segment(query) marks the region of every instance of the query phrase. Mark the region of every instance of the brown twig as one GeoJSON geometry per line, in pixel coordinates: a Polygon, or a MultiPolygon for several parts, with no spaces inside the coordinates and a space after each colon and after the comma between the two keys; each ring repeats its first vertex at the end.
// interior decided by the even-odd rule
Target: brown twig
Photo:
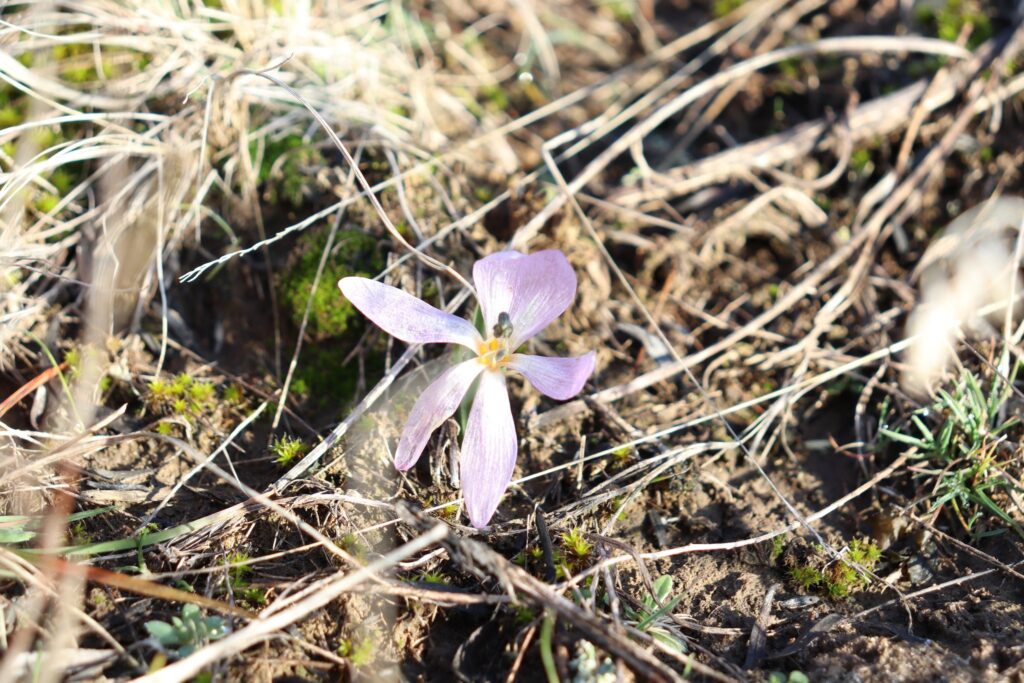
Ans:
{"type": "Polygon", "coordinates": [[[440,540],[455,563],[481,580],[495,579],[509,595],[538,609],[549,610],[559,618],[570,623],[589,640],[614,656],[619,657],[643,680],[655,682],[682,681],[681,676],[631,641],[611,623],[584,610],[480,542],[458,536],[446,525],[405,505],[398,505],[399,514],[403,522],[421,533],[431,532],[440,533],[440,540]]]}

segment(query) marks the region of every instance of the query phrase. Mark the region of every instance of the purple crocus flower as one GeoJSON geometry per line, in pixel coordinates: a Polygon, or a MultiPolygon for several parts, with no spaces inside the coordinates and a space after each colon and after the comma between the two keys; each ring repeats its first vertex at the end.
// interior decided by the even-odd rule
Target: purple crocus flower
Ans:
{"type": "Polygon", "coordinates": [[[395,453],[395,468],[405,471],[413,466],[423,451],[432,432],[455,412],[475,380],[480,378],[462,442],[460,467],[463,492],[469,519],[477,529],[487,525],[513,475],[518,443],[504,372],[512,369],[524,375],[540,392],[557,400],[575,397],[595,368],[594,351],[577,358],[553,358],[515,353],[517,349],[565,311],[576,295],[577,279],[563,252],[548,250],[526,255],[513,251],[499,252],[475,262],[473,277],[488,337],[482,336],[470,322],[437,309],[399,289],[366,278],[350,277],[339,280],[339,287],[352,304],[387,333],[407,343],[457,343],[473,350],[475,357],[448,368],[420,396],[413,407],[395,453]]]}

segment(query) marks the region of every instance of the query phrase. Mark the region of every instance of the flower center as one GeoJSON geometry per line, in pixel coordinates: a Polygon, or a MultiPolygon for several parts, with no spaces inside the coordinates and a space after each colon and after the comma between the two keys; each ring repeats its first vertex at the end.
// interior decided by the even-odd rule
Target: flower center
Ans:
{"type": "Polygon", "coordinates": [[[510,318],[507,312],[502,312],[492,330],[492,336],[478,345],[478,361],[489,369],[495,370],[509,362],[511,354],[509,346],[509,339],[513,330],[510,318]]]}
{"type": "Polygon", "coordinates": [[[478,355],[478,362],[490,369],[495,370],[509,362],[511,354],[509,348],[507,339],[491,337],[491,338],[479,344],[477,349],[478,355]]]}

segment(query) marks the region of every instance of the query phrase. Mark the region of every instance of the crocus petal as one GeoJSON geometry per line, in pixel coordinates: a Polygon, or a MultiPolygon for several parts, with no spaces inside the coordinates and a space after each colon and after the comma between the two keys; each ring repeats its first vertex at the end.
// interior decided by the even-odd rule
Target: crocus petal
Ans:
{"type": "Polygon", "coordinates": [[[473,275],[488,332],[496,322],[501,312],[508,312],[513,326],[511,344],[514,348],[537,333],[564,312],[575,296],[577,284],[576,275],[563,253],[558,250],[546,250],[527,255],[512,251],[498,252],[476,262],[473,275]]]}
{"type": "Polygon", "coordinates": [[[474,358],[451,367],[430,384],[417,400],[412,409],[399,441],[395,456],[395,467],[399,470],[407,470],[416,462],[422,453],[431,434],[450,416],[457,410],[465,394],[484,367],[474,358]]]}
{"type": "Polygon", "coordinates": [[[578,394],[594,370],[596,357],[592,350],[581,357],[545,357],[521,354],[512,354],[509,366],[524,375],[535,388],[549,397],[560,400],[566,400],[578,394]]]}
{"type": "Polygon", "coordinates": [[[365,278],[347,277],[340,280],[338,284],[345,297],[364,315],[390,335],[408,343],[457,343],[476,350],[482,338],[470,322],[435,308],[397,288],[365,278]]]}
{"type": "Polygon", "coordinates": [[[514,285],[509,276],[511,262],[526,258],[524,254],[516,251],[508,250],[494,253],[476,262],[473,268],[473,277],[483,315],[486,332],[490,331],[501,312],[510,312],[514,285]]]}
{"type": "Polygon", "coordinates": [[[461,449],[460,474],[467,513],[473,526],[479,528],[487,525],[511,479],[515,464],[518,442],[504,377],[501,372],[487,371],[482,375],[468,420],[466,430],[461,449]]]}

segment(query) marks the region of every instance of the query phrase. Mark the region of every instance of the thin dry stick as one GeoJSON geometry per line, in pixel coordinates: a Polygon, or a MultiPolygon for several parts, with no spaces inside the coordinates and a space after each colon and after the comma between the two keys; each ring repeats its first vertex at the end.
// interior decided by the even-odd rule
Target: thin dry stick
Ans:
{"type": "MultiPolygon", "coordinates": [[[[299,327],[294,350],[288,366],[271,426],[271,430],[276,430],[278,426],[286,404],[291,384],[298,362],[306,329],[312,309],[315,295],[318,288],[339,228],[347,210],[343,208],[338,211],[332,225],[312,282],[310,288],[299,327]]],[[[350,169],[346,184],[346,188],[351,184],[355,173],[350,169]]],[[[356,152],[356,161],[361,160],[363,148],[361,145],[356,152]]]]}
{"type": "MultiPolygon", "coordinates": [[[[762,138],[663,173],[659,177],[659,183],[648,183],[644,189],[625,188],[611,194],[609,201],[628,207],[639,207],[690,193],[744,174],[752,170],[773,168],[807,155],[817,148],[828,150],[835,146],[824,137],[833,124],[828,118],[823,118],[801,124],[789,130],[762,138]]],[[[893,93],[857,106],[848,116],[848,138],[854,144],[886,135],[903,127],[915,108],[919,106],[928,114],[949,103],[958,91],[953,81],[945,79],[928,94],[928,84],[921,80],[893,93]]],[[[1024,73],[972,105],[976,115],[986,111],[1024,90],[1024,73]]]]}
{"type": "Polygon", "coordinates": [[[823,518],[871,489],[876,485],[896,472],[907,460],[909,456],[903,453],[893,463],[856,489],[827,506],[803,519],[757,536],[732,542],[712,543],[695,543],[655,552],[642,553],[635,556],[628,554],[609,557],[575,576],[565,587],[573,586],[583,579],[600,571],[606,566],[613,566],[624,562],[633,561],[637,558],[644,560],[658,560],[698,552],[708,552],[727,551],[761,543],[798,529],[805,523],[811,523],[823,518]]]}
{"type": "Polygon", "coordinates": [[[568,192],[561,193],[548,204],[528,223],[518,230],[513,240],[513,246],[525,246],[549,219],[563,206],[570,196],[581,190],[613,161],[675,114],[698,99],[737,79],[745,77],[761,69],[786,60],[812,55],[876,52],[918,52],[964,59],[971,56],[970,52],[942,40],[910,37],[857,36],[824,39],[812,43],[782,48],[744,61],[727,70],[718,73],[685,91],[609,145],[569,183],[568,192]]]}
{"type": "Polygon", "coordinates": [[[363,191],[364,195],[370,202],[378,216],[393,239],[427,266],[449,275],[469,291],[475,293],[474,286],[452,267],[441,262],[409,244],[402,234],[393,224],[350,152],[327,121],[323,117],[304,97],[293,88],[266,71],[239,70],[238,75],[247,74],[264,78],[285,90],[301,104],[305,107],[328,135],[334,145],[341,153],[363,191]]]}
{"type": "MultiPolygon", "coordinates": [[[[22,558],[0,546],[0,564],[21,581],[24,585],[33,587],[53,599],[57,598],[58,594],[44,579],[50,578],[41,575],[39,569],[28,563],[22,558]]],[[[131,661],[135,661],[123,647],[104,627],[75,605],[68,606],[77,618],[117,652],[131,661]]]]}
{"type": "MultiPolygon", "coordinates": [[[[410,345],[384,377],[334,429],[327,437],[282,476],[270,487],[269,492],[280,491],[290,483],[304,475],[312,467],[329,451],[348,430],[376,401],[394,381],[398,375],[420,350],[421,345],[410,345]]],[[[471,293],[467,290],[463,290],[445,307],[449,313],[458,309],[471,293]]]]}
{"type": "MultiPolygon", "coordinates": [[[[495,578],[509,595],[542,610],[546,610],[569,622],[592,642],[614,656],[621,657],[642,680],[664,682],[682,680],[674,671],[631,641],[614,625],[583,609],[484,544],[474,540],[457,536],[448,526],[420,512],[415,512],[404,505],[399,505],[399,513],[403,522],[423,533],[440,532],[440,539],[452,560],[464,569],[482,580],[495,578]]],[[[709,669],[700,673],[721,679],[721,675],[709,669]]]]}
{"type": "Polygon", "coordinates": [[[212,664],[234,655],[286,628],[371,579],[380,579],[385,572],[407,558],[433,545],[445,537],[447,531],[439,525],[368,565],[349,574],[338,576],[302,601],[265,619],[259,619],[232,634],[197,651],[191,655],[156,672],[135,679],[135,683],[177,683],[190,679],[212,664]]]}
{"type": "Polygon", "coordinates": [[[211,462],[233,442],[235,438],[243,432],[263,411],[268,404],[264,402],[241,422],[233,430],[210,455],[199,459],[189,471],[176,482],[162,502],[142,520],[134,535],[140,534],[144,529],[173,498],[176,493],[196,474],[211,462]]]}

